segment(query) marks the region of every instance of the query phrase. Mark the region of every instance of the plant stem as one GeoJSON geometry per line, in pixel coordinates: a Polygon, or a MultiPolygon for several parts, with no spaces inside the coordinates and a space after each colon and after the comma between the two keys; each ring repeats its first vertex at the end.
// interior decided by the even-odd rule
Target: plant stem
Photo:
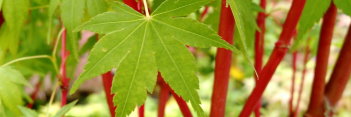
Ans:
{"type": "Polygon", "coordinates": [[[62,34],[61,45],[61,58],[60,73],[61,89],[61,106],[64,106],[67,102],[67,97],[69,85],[69,80],[71,80],[67,77],[66,70],[66,65],[69,54],[69,53],[66,49],[66,35],[67,31],[66,28],[62,34]]]}
{"type": "Polygon", "coordinates": [[[140,108],[139,106],[138,113],[139,117],[144,117],[145,108],[145,104],[143,104],[140,108]]]}
{"type": "Polygon", "coordinates": [[[163,80],[162,82],[163,78],[162,80],[160,76],[158,78],[158,83],[157,83],[160,87],[159,98],[158,102],[159,100],[158,107],[158,117],[164,117],[165,115],[165,108],[168,100],[170,96],[170,94],[169,96],[170,92],[168,88],[167,89],[167,85],[163,80]]]}
{"type": "Polygon", "coordinates": [[[46,117],[49,117],[49,110],[51,107],[56,94],[58,86],[60,85],[58,84],[60,83],[56,82],[53,88],[53,91],[50,97],[48,106],[46,112],[46,117]]]}
{"type": "Polygon", "coordinates": [[[46,58],[51,59],[51,57],[47,55],[38,55],[36,56],[32,56],[19,58],[11,61],[2,65],[3,66],[7,66],[17,62],[23,61],[27,60],[36,59],[46,58]]]}
{"type": "Polygon", "coordinates": [[[323,116],[323,110],[318,108],[323,106],[324,92],[326,75],[327,75],[329,56],[331,43],[334,29],[335,21],[336,21],[337,9],[333,3],[332,2],[330,6],[323,18],[323,22],[320,34],[320,38],[317,52],[316,63],[312,88],[310,99],[310,102],[307,110],[306,115],[311,116],[323,116]]]}
{"type": "Polygon", "coordinates": [[[113,77],[113,73],[110,71],[102,75],[102,79],[105,93],[106,99],[109,109],[110,113],[112,117],[115,117],[115,112],[116,106],[114,106],[113,99],[114,94],[111,93],[111,89],[113,77]]]}
{"type": "MultiPolygon", "coordinates": [[[[158,81],[160,82],[160,86],[171,92],[171,93],[177,102],[180,109],[184,117],[192,117],[191,111],[190,110],[186,102],[172,90],[168,84],[164,81],[160,73],[158,75],[158,81]]],[[[158,117],[163,117],[164,115],[164,113],[162,115],[158,115],[158,117]]],[[[166,103],[167,101],[167,100],[164,102],[160,102],[162,103],[166,103]]],[[[167,99],[169,98],[167,97],[166,97],[167,99]]],[[[162,110],[164,111],[164,109],[162,110]]]]}
{"type": "Polygon", "coordinates": [[[244,107],[244,108],[240,114],[240,117],[248,117],[261,98],[264,91],[272,77],[276,69],[286,54],[290,45],[290,42],[294,33],[294,31],[299,20],[306,1],[307,0],[294,0],[292,4],[291,8],[289,12],[285,23],[284,23],[282,32],[278,41],[276,44],[274,49],[267,63],[263,69],[264,70],[261,70],[259,74],[260,78],[258,82],[246,103],[244,107]]]}
{"type": "Polygon", "coordinates": [[[205,8],[203,12],[202,12],[200,16],[200,20],[202,23],[205,19],[205,17],[208,13],[210,7],[209,6],[205,6],[205,8]]]}
{"type": "Polygon", "coordinates": [[[301,101],[302,93],[304,88],[304,84],[307,70],[306,66],[308,62],[310,52],[309,45],[306,45],[304,58],[303,65],[302,78],[300,83],[298,95],[297,102],[293,115],[294,117],[298,117],[299,113],[299,110],[301,101]]]}
{"type": "MultiPolygon", "coordinates": [[[[265,12],[259,12],[257,18],[257,24],[260,30],[257,30],[255,34],[255,68],[257,71],[261,71],[263,62],[264,48],[264,43],[265,25],[265,20],[266,16],[265,12]]],[[[254,111],[256,117],[260,117],[260,114],[261,100],[260,100],[257,105],[257,106],[254,111]]],[[[266,8],[266,0],[260,0],[260,6],[264,11],[266,8]]],[[[255,75],[255,81],[257,82],[258,80],[257,75],[255,75]]]]}
{"type": "MultiPolygon", "coordinates": [[[[340,99],[349,80],[351,75],[351,53],[350,55],[351,47],[351,26],[350,24],[348,31],[348,32],[338,58],[332,73],[330,79],[325,88],[325,96],[326,100],[330,105],[332,110],[325,110],[329,116],[333,114],[333,110],[335,106],[340,99]]],[[[324,106],[320,107],[318,108],[324,108],[322,107],[324,106]]]]}
{"type": "Polygon", "coordinates": [[[28,104],[27,105],[28,108],[32,108],[38,93],[40,89],[40,87],[42,83],[41,79],[39,79],[39,80],[36,84],[34,88],[34,90],[31,94],[30,96],[32,100],[32,102],[28,104]]]}
{"type": "Polygon", "coordinates": [[[293,56],[292,63],[292,76],[291,87],[290,92],[289,107],[289,116],[292,117],[293,117],[293,113],[294,111],[293,106],[294,108],[293,104],[295,89],[295,85],[296,73],[297,63],[298,53],[299,52],[295,51],[292,56],[293,56]]]}
{"type": "Polygon", "coordinates": [[[146,16],[146,18],[150,18],[150,16],[148,6],[146,0],[143,0],[144,8],[146,16]]]}
{"type": "MultiPolygon", "coordinates": [[[[222,48],[218,48],[217,51],[215,65],[215,74],[211,104],[210,116],[213,117],[224,117],[225,113],[225,107],[227,95],[228,86],[229,78],[229,73],[231,64],[232,52],[228,50],[222,48]]],[[[232,14],[231,10],[227,5],[226,0],[222,0],[221,5],[220,21],[219,26],[219,35],[226,41],[231,44],[233,43],[234,24],[234,18],[232,14]]]]}

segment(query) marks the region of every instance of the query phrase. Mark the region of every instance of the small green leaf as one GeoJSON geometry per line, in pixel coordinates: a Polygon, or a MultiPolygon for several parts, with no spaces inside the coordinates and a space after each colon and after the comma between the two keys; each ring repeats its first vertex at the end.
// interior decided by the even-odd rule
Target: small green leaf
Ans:
{"type": "Polygon", "coordinates": [[[38,117],[38,113],[33,110],[26,107],[20,106],[18,106],[18,107],[22,113],[23,115],[23,117],[38,117]]]}
{"type": "Polygon", "coordinates": [[[75,107],[75,104],[79,101],[77,100],[74,101],[66,105],[59,110],[53,117],[61,117],[65,115],[74,105],[75,107]]]}
{"type": "Polygon", "coordinates": [[[341,9],[344,13],[350,16],[351,16],[351,6],[350,8],[351,4],[351,0],[334,0],[334,4],[335,4],[337,8],[341,9]]]}
{"type": "Polygon", "coordinates": [[[186,18],[176,17],[187,15],[196,10],[207,2],[207,0],[183,0],[175,1],[171,0],[167,0],[159,6],[151,16],[147,17],[118,1],[113,7],[113,11],[108,12],[98,15],[82,25],[77,27],[76,31],[81,30],[88,30],[105,34],[94,46],[89,56],[87,65],[85,65],[84,70],[80,77],[75,82],[70,92],[71,93],[78,89],[79,85],[88,80],[114,68],[117,69],[115,77],[112,86],[112,92],[115,94],[114,101],[117,106],[116,115],[124,117],[130,114],[136,106],[141,105],[145,100],[148,92],[152,92],[156,82],[157,72],[160,71],[166,81],[176,93],[180,95],[185,100],[191,102],[192,106],[199,116],[205,116],[203,111],[200,106],[200,100],[196,91],[199,86],[198,80],[196,74],[196,70],[195,59],[187,49],[185,45],[200,47],[209,47],[214,46],[234,50],[233,46],[220,39],[216,32],[212,30],[207,26],[196,21],[186,18]],[[170,5],[167,9],[165,5],[170,5]],[[182,8],[180,11],[178,8],[182,8]]]}
{"type": "Polygon", "coordinates": [[[307,0],[304,8],[299,22],[297,31],[298,31],[296,40],[295,40],[293,45],[292,47],[292,51],[294,51],[300,47],[297,46],[301,45],[303,38],[311,29],[323,16],[327,10],[330,5],[331,1],[332,0],[321,0],[323,1],[315,0],[307,0]]]}

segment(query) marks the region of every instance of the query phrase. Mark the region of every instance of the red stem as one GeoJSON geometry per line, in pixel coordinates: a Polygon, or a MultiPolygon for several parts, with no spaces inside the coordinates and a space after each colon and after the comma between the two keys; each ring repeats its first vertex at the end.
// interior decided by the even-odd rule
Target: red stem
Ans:
{"type": "Polygon", "coordinates": [[[139,106],[138,113],[139,117],[144,117],[144,115],[145,105],[143,104],[140,108],[139,106]]]}
{"type": "MultiPolygon", "coordinates": [[[[351,53],[350,55],[351,47],[351,25],[350,25],[344,44],[341,50],[337,61],[334,68],[330,79],[325,88],[325,95],[326,101],[331,105],[329,105],[331,109],[334,109],[335,106],[340,99],[349,80],[351,75],[351,53]]],[[[333,114],[332,110],[325,110],[330,112],[329,113],[329,114],[333,114]]]]}
{"type": "Polygon", "coordinates": [[[42,81],[40,80],[36,83],[34,91],[32,92],[30,96],[33,102],[32,102],[28,104],[27,105],[28,108],[32,108],[35,100],[36,100],[37,95],[39,91],[42,81]]]}
{"type": "Polygon", "coordinates": [[[165,113],[165,108],[168,100],[170,96],[170,94],[169,96],[170,92],[166,85],[168,85],[162,81],[161,77],[158,77],[158,83],[160,87],[159,97],[158,110],[158,117],[164,117],[165,113]]]}
{"type": "Polygon", "coordinates": [[[310,97],[310,101],[306,115],[313,116],[323,116],[323,110],[318,108],[323,106],[324,93],[326,74],[327,76],[328,63],[329,59],[330,47],[332,39],[337,12],[337,9],[333,3],[332,2],[330,6],[323,18],[323,22],[320,35],[320,39],[317,52],[316,63],[313,82],[311,95],[310,97]]]}
{"type": "MultiPolygon", "coordinates": [[[[212,117],[224,117],[225,115],[225,109],[227,94],[229,78],[229,73],[231,64],[232,52],[228,50],[222,48],[218,48],[216,57],[215,70],[215,74],[211,104],[211,108],[210,115],[212,117]]],[[[221,7],[220,21],[219,28],[219,35],[226,41],[232,44],[233,42],[234,22],[234,18],[232,14],[231,10],[226,4],[226,0],[222,0],[221,7]]]]}
{"type": "Polygon", "coordinates": [[[310,52],[310,50],[308,46],[308,44],[305,49],[304,61],[303,65],[302,78],[300,84],[300,86],[298,94],[297,103],[295,109],[293,113],[293,117],[297,117],[299,114],[299,110],[301,101],[302,93],[304,88],[304,84],[307,70],[306,65],[308,61],[310,52]]]}
{"type": "Polygon", "coordinates": [[[66,71],[66,67],[67,59],[69,55],[69,51],[66,48],[66,38],[67,34],[66,36],[67,31],[65,28],[63,34],[62,32],[61,47],[61,62],[60,69],[61,91],[62,95],[61,96],[61,106],[64,106],[67,102],[67,97],[69,86],[69,82],[70,80],[67,76],[66,71]]]}
{"type": "Polygon", "coordinates": [[[0,28],[1,26],[4,22],[5,22],[2,11],[0,11],[0,28]]]}
{"type": "Polygon", "coordinates": [[[102,79],[105,93],[106,99],[109,109],[110,113],[112,117],[115,117],[115,112],[116,106],[114,106],[113,99],[114,94],[111,93],[111,89],[113,77],[113,73],[111,71],[109,72],[108,72],[102,75],[102,79]]]}
{"type": "Polygon", "coordinates": [[[292,117],[293,117],[293,111],[294,113],[293,106],[294,95],[295,89],[295,85],[296,73],[297,63],[298,53],[295,51],[293,54],[292,67],[292,71],[293,69],[292,74],[291,89],[290,93],[289,106],[289,116],[292,117]]]}
{"type": "MultiPolygon", "coordinates": [[[[264,48],[264,42],[265,26],[265,22],[266,14],[263,12],[259,12],[257,18],[257,24],[260,30],[257,30],[255,36],[255,68],[257,71],[261,71],[263,62],[264,48]]],[[[260,117],[260,114],[261,100],[260,100],[257,105],[257,106],[254,111],[255,113],[255,117],[260,117]]],[[[266,0],[260,0],[260,7],[263,9],[267,8],[266,7],[266,0]]],[[[258,79],[256,75],[255,76],[256,78],[254,79],[258,79]]]]}
{"type": "Polygon", "coordinates": [[[205,6],[205,8],[203,12],[202,12],[200,16],[200,20],[202,23],[205,19],[206,14],[207,15],[209,10],[209,6],[205,6]]]}
{"type": "MultiPolygon", "coordinates": [[[[158,74],[158,80],[160,83],[161,89],[163,88],[167,91],[169,92],[169,90],[177,102],[182,113],[184,117],[192,117],[191,111],[190,110],[186,102],[171,89],[169,85],[165,82],[160,74],[158,74]]],[[[164,103],[164,105],[163,104],[160,106],[162,106],[161,108],[159,106],[159,113],[160,113],[162,114],[157,115],[159,116],[157,117],[163,117],[164,115],[164,108],[166,104],[167,100],[161,102],[161,99],[160,102],[161,103],[164,103]],[[163,110],[160,112],[160,109],[161,109],[163,110]],[[162,112],[163,111],[163,114],[162,112]]],[[[167,99],[169,98],[165,96],[165,97],[162,98],[167,99]]],[[[165,95],[164,93],[163,95],[165,95]]]]}
{"type": "Polygon", "coordinates": [[[298,22],[305,4],[305,0],[294,0],[292,4],[291,8],[288,14],[286,21],[283,26],[283,30],[277,43],[276,44],[272,54],[271,55],[267,63],[263,69],[259,73],[260,78],[258,82],[246,103],[244,107],[244,108],[240,114],[240,117],[248,117],[261,98],[264,91],[272,77],[277,67],[282,60],[286,54],[290,45],[290,42],[294,33],[294,31],[298,22]]]}

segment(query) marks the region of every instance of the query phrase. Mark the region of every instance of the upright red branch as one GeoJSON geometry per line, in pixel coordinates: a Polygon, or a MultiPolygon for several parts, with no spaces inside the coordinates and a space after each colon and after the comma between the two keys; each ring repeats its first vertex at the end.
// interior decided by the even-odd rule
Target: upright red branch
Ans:
{"type": "MultiPolygon", "coordinates": [[[[257,18],[257,24],[259,28],[260,29],[256,31],[255,38],[255,68],[257,71],[261,71],[263,62],[264,48],[264,36],[266,28],[265,27],[265,22],[266,16],[265,12],[259,12],[257,18]]],[[[260,113],[261,101],[260,101],[255,109],[255,115],[256,117],[260,117],[260,113]]],[[[265,10],[266,8],[266,0],[260,0],[260,7],[265,10]]],[[[256,78],[254,79],[258,79],[256,75],[255,76],[256,78]]],[[[257,83],[257,80],[256,81],[257,83]]]]}
{"type": "Polygon", "coordinates": [[[310,98],[310,102],[306,113],[306,116],[323,116],[323,110],[318,108],[323,106],[324,93],[325,83],[327,72],[329,57],[331,43],[334,29],[337,12],[337,9],[333,3],[332,2],[329,8],[323,18],[322,29],[321,27],[320,38],[317,53],[315,70],[314,72],[314,76],[311,94],[310,98]]]}
{"type": "MultiPolygon", "coordinates": [[[[350,78],[351,74],[351,53],[350,55],[351,49],[351,23],[347,34],[345,38],[345,40],[334,68],[330,79],[325,88],[325,102],[327,102],[324,107],[329,107],[324,110],[327,111],[331,116],[333,113],[334,107],[335,107],[337,103],[340,99],[350,78]],[[330,110],[327,109],[332,109],[330,110]]],[[[322,107],[324,106],[320,107],[318,108],[324,108],[322,107]]]]}
{"type": "Polygon", "coordinates": [[[286,20],[283,26],[283,28],[282,32],[278,41],[275,45],[275,47],[267,63],[263,69],[259,73],[260,78],[245,105],[244,108],[240,114],[240,117],[248,117],[262,96],[264,91],[272,77],[276,69],[286,54],[290,45],[291,40],[294,34],[294,31],[299,20],[306,1],[307,0],[294,0],[291,7],[286,20]]]}
{"type": "MultiPolygon", "coordinates": [[[[215,70],[215,75],[211,103],[211,107],[210,116],[213,117],[224,117],[225,115],[225,109],[229,77],[229,73],[231,65],[232,52],[228,50],[222,48],[218,48],[216,57],[215,70]]],[[[220,19],[219,30],[219,35],[226,41],[231,44],[233,43],[234,23],[234,18],[232,14],[232,12],[228,4],[227,6],[226,0],[222,0],[221,7],[220,19]]]]}
{"type": "Polygon", "coordinates": [[[67,102],[67,96],[69,87],[69,83],[70,79],[67,76],[66,72],[66,68],[67,60],[69,55],[69,51],[66,48],[66,43],[67,31],[65,28],[63,34],[62,32],[61,47],[61,57],[60,74],[61,90],[61,106],[64,106],[67,102]]]}

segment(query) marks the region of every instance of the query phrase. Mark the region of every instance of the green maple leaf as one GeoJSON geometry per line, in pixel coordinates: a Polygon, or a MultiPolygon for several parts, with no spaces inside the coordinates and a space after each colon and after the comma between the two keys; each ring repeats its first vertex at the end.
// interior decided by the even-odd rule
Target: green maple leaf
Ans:
{"type": "Polygon", "coordinates": [[[85,65],[84,71],[71,88],[71,94],[85,81],[97,76],[114,68],[118,68],[113,82],[112,91],[115,94],[114,101],[117,106],[116,116],[125,116],[132,112],[137,105],[142,105],[147,97],[147,92],[152,92],[156,82],[157,72],[159,71],[171,88],[185,100],[191,102],[192,106],[196,111],[199,116],[204,116],[204,113],[200,106],[200,101],[199,96],[196,91],[199,87],[198,79],[196,75],[196,67],[194,58],[185,45],[200,47],[209,47],[213,46],[225,48],[232,50],[235,48],[223,40],[212,30],[207,26],[196,21],[181,16],[185,16],[198,9],[205,4],[210,0],[166,0],[152,13],[150,17],[147,17],[120,2],[115,3],[112,12],[106,12],[95,17],[77,28],[76,30],[88,30],[103,34],[106,34],[97,43],[93,48],[90,54],[87,65],[85,65]]]}

